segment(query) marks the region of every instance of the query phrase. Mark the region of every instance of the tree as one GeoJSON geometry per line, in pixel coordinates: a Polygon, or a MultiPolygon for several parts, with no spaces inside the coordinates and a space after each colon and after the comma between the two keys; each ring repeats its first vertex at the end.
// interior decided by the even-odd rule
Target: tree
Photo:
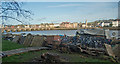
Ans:
{"type": "Polygon", "coordinates": [[[0,11],[1,9],[0,13],[0,17],[2,20],[2,24],[4,24],[4,20],[7,21],[8,19],[12,19],[22,23],[23,24],[27,23],[19,18],[26,19],[32,19],[31,16],[32,15],[34,14],[30,13],[32,12],[24,9],[22,9],[23,2],[18,2],[14,0],[12,0],[8,2],[6,1],[2,1],[0,4],[0,11]]]}
{"type": "Polygon", "coordinates": [[[110,26],[111,27],[114,25],[111,23],[110,26]]]}
{"type": "Polygon", "coordinates": [[[93,26],[97,26],[97,22],[98,23],[96,20],[93,24],[93,26]]]}

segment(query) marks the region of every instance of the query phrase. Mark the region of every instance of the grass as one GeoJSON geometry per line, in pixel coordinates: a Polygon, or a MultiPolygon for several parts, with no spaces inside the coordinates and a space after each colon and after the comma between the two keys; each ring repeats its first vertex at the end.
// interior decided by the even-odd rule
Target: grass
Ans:
{"type": "MultiPolygon", "coordinates": [[[[32,58],[39,57],[40,59],[41,54],[48,52],[57,53],[61,56],[64,57],[68,58],[68,61],[71,62],[111,62],[109,60],[105,60],[97,58],[93,58],[89,56],[83,57],[81,56],[86,56],[79,53],[74,53],[70,54],[66,53],[61,53],[56,50],[42,50],[40,51],[28,52],[24,53],[11,56],[2,58],[2,61],[5,62],[30,62],[34,59],[32,58]]],[[[2,44],[2,50],[5,51],[15,49],[22,48],[26,47],[24,46],[10,41],[2,40],[3,41],[2,44]]]]}
{"type": "Polygon", "coordinates": [[[39,56],[43,53],[48,52],[45,50],[41,50],[43,51],[34,52],[30,52],[26,53],[28,52],[22,54],[10,56],[11,57],[6,57],[1,60],[4,62],[31,62],[29,61],[35,57],[38,57],[39,56]]]}
{"type": "Polygon", "coordinates": [[[25,48],[25,46],[15,43],[10,41],[4,40],[2,40],[2,51],[4,51],[16,49],[21,48],[25,48]]]}
{"type": "Polygon", "coordinates": [[[57,51],[53,50],[42,50],[40,51],[32,52],[20,54],[19,55],[15,55],[8,57],[3,58],[2,61],[5,62],[31,62],[32,59],[36,57],[40,57],[41,55],[42,54],[48,52],[57,53],[61,56],[65,57],[69,59],[69,62],[111,62],[109,60],[105,60],[99,59],[96,58],[96,59],[89,57],[81,57],[81,55],[77,53],[71,54],[65,53],[61,53],[57,51]]]}
{"type": "Polygon", "coordinates": [[[68,60],[71,62],[111,62],[109,60],[105,60],[96,58],[92,58],[91,56],[85,56],[84,54],[84,56],[80,53],[81,54],[77,53],[72,53],[74,54],[63,54],[63,56],[67,56],[71,59],[68,60]]]}
{"type": "Polygon", "coordinates": [[[107,60],[96,59],[98,58],[94,59],[90,57],[81,58],[80,56],[76,54],[77,55],[71,55],[69,56],[73,58],[69,60],[72,62],[111,62],[107,60]]]}

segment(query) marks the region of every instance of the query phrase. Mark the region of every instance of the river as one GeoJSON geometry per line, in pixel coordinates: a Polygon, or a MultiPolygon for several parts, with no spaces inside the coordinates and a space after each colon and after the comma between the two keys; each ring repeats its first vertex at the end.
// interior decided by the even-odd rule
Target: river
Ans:
{"type": "Polygon", "coordinates": [[[70,36],[74,36],[77,30],[46,30],[42,31],[31,31],[19,32],[11,32],[9,33],[15,34],[19,34],[24,33],[28,34],[29,33],[36,35],[38,34],[41,35],[64,35],[65,34],[70,36]]]}
{"type": "MultiPolygon", "coordinates": [[[[36,35],[38,34],[41,35],[64,35],[65,34],[69,36],[75,36],[75,34],[77,30],[45,30],[43,31],[31,31],[19,32],[11,32],[9,33],[15,34],[19,34],[24,33],[28,34],[29,33],[36,35]]],[[[113,33],[111,32],[116,32],[118,35],[120,31],[116,30],[110,30],[111,35],[113,33]]]]}

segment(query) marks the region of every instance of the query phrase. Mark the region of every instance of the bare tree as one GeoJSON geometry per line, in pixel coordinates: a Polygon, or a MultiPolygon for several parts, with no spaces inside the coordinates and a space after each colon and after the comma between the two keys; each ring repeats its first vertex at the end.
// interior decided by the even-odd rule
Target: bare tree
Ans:
{"type": "Polygon", "coordinates": [[[20,18],[28,19],[32,19],[31,16],[32,15],[34,14],[30,13],[32,12],[24,9],[22,9],[23,2],[18,2],[14,0],[8,2],[6,1],[1,2],[0,7],[0,17],[2,20],[2,25],[4,22],[3,21],[5,20],[12,19],[22,23],[23,24],[27,22],[20,20],[20,18]]]}

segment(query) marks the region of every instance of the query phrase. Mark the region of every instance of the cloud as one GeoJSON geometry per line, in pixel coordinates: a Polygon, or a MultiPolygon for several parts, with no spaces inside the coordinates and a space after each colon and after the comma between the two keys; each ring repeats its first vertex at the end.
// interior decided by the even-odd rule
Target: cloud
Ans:
{"type": "Polygon", "coordinates": [[[42,21],[47,19],[48,18],[45,17],[37,19],[37,21],[42,21]]]}
{"type": "Polygon", "coordinates": [[[81,6],[81,4],[60,4],[62,5],[50,6],[47,7],[70,7],[77,6],[81,6]]]}
{"type": "MultiPolygon", "coordinates": [[[[50,6],[47,7],[55,7],[53,8],[62,7],[74,7],[78,6],[84,8],[90,8],[88,7],[96,8],[100,7],[103,8],[101,7],[107,8],[111,6],[112,8],[114,4],[115,5],[118,3],[113,2],[115,3],[102,2],[98,2],[86,3],[84,4],[80,2],[78,5],[78,3],[70,4],[72,3],[67,4],[69,3],[65,4],[62,4],[50,6]]],[[[115,7],[117,7],[116,5],[115,7]]]]}

